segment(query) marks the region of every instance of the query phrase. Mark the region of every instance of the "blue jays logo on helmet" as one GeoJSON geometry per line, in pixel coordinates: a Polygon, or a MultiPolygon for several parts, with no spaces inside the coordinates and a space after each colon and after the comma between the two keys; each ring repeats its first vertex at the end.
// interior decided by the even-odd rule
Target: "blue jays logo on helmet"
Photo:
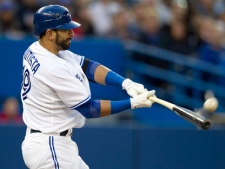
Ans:
{"type": "Polygon", "coordinates": [[[34,29],[34,34],[38,36],[42,33],[48,29],[72,29],[77,28],[81,25],[79,23],[72,21],[70,11],[69,13],[68,9],[62,6],[58,5],[49,5],[41,8],[35,13],[33,21],[34,29]]]}

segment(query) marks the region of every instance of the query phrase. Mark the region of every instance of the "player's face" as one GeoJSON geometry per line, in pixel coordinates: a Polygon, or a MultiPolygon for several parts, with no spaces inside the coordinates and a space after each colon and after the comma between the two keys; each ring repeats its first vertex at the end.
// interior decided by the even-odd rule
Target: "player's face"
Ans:
{"type": "Polygon", "coordinates": [[[57,30],[56,32],[56,36],[55,41],[56,45],[62,50],[66,50],[69,49],[72,38],[74,34],[72,30],[57,30]]]}

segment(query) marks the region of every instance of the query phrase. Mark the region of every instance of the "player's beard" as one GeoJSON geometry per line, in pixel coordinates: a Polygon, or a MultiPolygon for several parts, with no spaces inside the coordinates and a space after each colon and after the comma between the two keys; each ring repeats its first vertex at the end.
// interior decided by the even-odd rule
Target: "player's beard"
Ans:
{"type": "Polygon", "coordinates": [[[56,33],[56,40],[55,41],[58,46],[63,50],[65,50],[69,49],[70,45],[71,38],[63,39],[59,36],[57,32],[56,33]]]}

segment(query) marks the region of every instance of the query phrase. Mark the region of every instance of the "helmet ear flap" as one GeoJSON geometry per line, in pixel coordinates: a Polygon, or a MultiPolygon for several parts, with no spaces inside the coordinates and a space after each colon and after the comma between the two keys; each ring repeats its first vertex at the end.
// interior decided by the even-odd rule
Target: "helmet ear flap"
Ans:
{"type": "Polygon", "coordinates": [[[62,6],[58,5],[49,5],[41,8],[34,14],[33,24],[34,28],[34,34],[38,36],[39,36],[48,29],[72,29],[76,28],[80,26],[80,24],[73,21],[72,22],[71,15],[68,9],[62,6]]]}

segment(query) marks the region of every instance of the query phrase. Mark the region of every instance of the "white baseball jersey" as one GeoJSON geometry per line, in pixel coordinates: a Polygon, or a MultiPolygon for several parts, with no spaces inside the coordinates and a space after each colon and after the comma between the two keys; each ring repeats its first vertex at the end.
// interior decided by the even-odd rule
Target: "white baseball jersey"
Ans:
{"type": "Polygon", "coordinates": [[[67,50],[65,51],[60,51],[58,55],[55,55],[40,45],[38,41],[35,42],[28,48],[23,57],[23,80],[21,92],[21,98],[23,105],[23,119],[26,125],[32,129],[41,131],[44,133],[58,133],[71,128],[78,128],[83,126],[86,118],[77,111],[73,109],[86,102],[91,98],[90,89],[88,80],[81,67],[85,58],[67,50]]]}

